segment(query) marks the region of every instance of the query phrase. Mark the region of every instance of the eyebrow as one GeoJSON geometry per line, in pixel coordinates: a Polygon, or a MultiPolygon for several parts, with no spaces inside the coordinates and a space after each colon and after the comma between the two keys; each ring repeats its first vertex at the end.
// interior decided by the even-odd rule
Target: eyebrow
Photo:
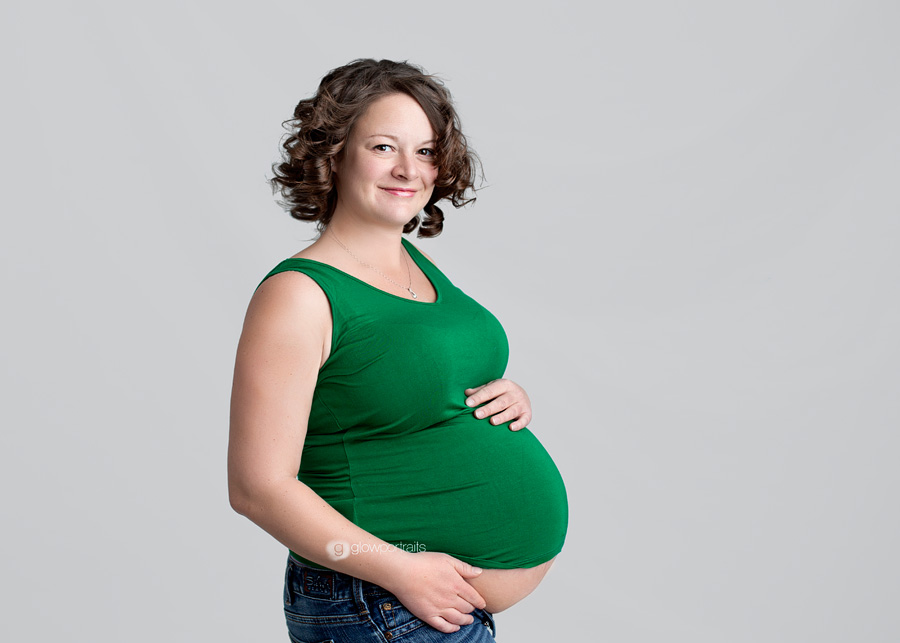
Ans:
{"type": "MultiPolygon", "coordinates": [[[[364,140],[368,140],[372,138],[380,137],[387,138],[394,141],[399,141],[398,137],[388,134],[374,134],[369,136],[364,140]]],[[[435,139],[430,139],[421,143],[421,145],[430,144],[435,144],[435,139]]]]}

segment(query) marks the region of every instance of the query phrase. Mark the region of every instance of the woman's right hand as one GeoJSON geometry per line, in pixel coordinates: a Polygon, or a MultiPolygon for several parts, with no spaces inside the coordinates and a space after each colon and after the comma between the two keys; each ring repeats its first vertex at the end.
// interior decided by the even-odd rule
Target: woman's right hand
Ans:
{"type": "Polygon", "coordinates": [[[430,552],[404,553],[405,561],[399,568],[395,579],[383,586],[395,595],[406,608],[421,620],[443,633],[451,633],[459,630],[460,626],[470,624],[475,620],[470,612],[477,608],[482,610],[486,604],[483,598],[466,580],[480,575],[482,570],[444,553],[430,552]]]}

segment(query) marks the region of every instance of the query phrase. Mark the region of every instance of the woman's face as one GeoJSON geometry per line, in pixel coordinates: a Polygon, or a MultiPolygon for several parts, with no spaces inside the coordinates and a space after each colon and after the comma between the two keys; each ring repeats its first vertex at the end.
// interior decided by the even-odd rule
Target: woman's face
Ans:
{"type": "Polygon", "coordinates": [[[335,216],[349,216],[392,227],[401,227],[419,213],[431,197],[437,174],[435,159],[435,134],[425,113],[416,101],[408,95],[398,93],[382,97],[373,102],[354,125],[339,160],[335,159],[334,170],[336,178],[337,196],[335,216]]]}

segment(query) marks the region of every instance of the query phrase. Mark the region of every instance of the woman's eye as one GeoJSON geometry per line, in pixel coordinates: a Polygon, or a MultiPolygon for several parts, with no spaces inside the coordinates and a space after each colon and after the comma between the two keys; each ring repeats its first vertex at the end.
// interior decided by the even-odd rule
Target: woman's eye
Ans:
{"type": "Polygon", "coordinates": [[[373,149],[377,151],[390,151],[391,147],[390,145],[386,144],[377,144],[379,145],[375,145],[373,149]]]}
{"type": "Polygon", "coordinates": [[[421,150],[420,149],[420,153],[425,156],[430,157],[434,157],[436,152],[432,149],[428,148],[425,148],[421,150]]]}

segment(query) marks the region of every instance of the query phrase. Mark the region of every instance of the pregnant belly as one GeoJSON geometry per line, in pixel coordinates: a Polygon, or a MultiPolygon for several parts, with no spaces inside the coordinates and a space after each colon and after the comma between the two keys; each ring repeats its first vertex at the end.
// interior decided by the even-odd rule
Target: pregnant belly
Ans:
{"type": "Polygon", "coordinates": [[[350,469],[350,494],[353,498],[348,517],[364,529],[407,550],[443,552],[486,570],[476,582],[488,592],[497,594],[496,608],[507,601],[505,587],[512,595],[531,592],[550,565],[542,567],[562,549],[567,526],[567,503],[564,483],[552,459],[529,429],[514,432],[475,418],[468,412],[447,422],[418,431],[381,438],[357,440],[348,435],[343,444],[350,469]]]}

